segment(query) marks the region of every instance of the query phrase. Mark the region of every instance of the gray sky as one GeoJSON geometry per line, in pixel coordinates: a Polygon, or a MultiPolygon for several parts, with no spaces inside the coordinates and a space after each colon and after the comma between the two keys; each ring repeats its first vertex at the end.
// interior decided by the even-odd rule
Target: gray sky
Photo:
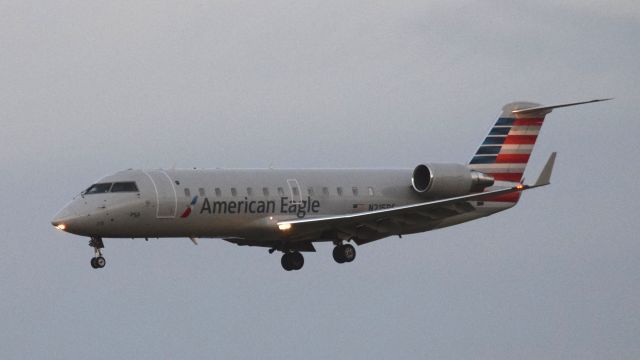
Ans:
{"type": "Polygon", "coordinates": [[[0,259],[0,358],[140,358],[268,358],[599,359],[637,359],[640,355],[640,245],[638,241],[639,159],[640,6],[637,1],[549,1],[524,1],[214,2],[196,1],[1,1],[0,8],[0,161],[2,187],[0,259]],[[526,177],[534,179],[550,151],[560,152],[552,186],[527,193],[516,209],[457,227],[402,238],[391,238],[358,248],[358,259],[349,265],[336,266],[326,243],[307,257],[304,270],[288,274],[281,269],[279,257],[259,248],[242,248],[216,240],[203,240],[197,248],[186,239],[106,240],[107,269],[95,271],[88,266],[92,251],[86,239],[55,231],[48,221],[75,194],[104,174],[132,167],[411,167],[426,161],[467,161],[505,103],[519,99],[548,104],[599,97],[616,97],[616,101],[555,111],[547,120],[526,177]]]}

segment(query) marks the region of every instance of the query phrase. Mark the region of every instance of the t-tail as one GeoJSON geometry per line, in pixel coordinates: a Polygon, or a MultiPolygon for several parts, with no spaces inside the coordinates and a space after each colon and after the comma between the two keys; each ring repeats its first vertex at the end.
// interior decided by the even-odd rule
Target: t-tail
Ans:
{"type": "Polygon", "coordinates": [[[479,148],[469,164],[470,168],[492,176],[496,181],[523,182],[523,176],[546,116],[555,108],[564,107],[608,100],[611,99],[599,99],[588,101],[548,106],[543,106],[539,104],[528,102],[514,102],[505,105],[499,118],[479,148]]]}

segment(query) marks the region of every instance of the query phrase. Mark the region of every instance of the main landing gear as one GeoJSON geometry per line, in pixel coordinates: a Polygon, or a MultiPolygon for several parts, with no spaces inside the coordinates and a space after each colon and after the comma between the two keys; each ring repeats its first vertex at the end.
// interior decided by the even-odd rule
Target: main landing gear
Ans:
{"type": "Polygon", "coordinates": [[[337,244],[333,251],[333,257],[336,262],[340,264],[348,262],[352,262],[356,256],[356,250],[352,245],[348,244],[337,244]]]}
{"type": "Polygon", "coordinates": [[[298,251],[287,251],[283,253],[281,260],[281,265],[286,271],[299,270],[303,267],[304,263],[304,258],[302,254],[298,251]]]}
{"type": "Polygon", "coordinates": [[[102,239],[98,237],[92,237],[89,242],[89,246],[93,247],[95,255],[91,260],[91,266],[95,269],[104,268],[106,264],[106,260],[102,255],[101,249],[105,247],[104,246],[102,239]]]}
{"type": "MultiPolygon", "coordinates": [[[[282,251],[283,253],[281,260],[282,267],[287,271],[300,270],[304,264],[304,258],[301,252],[282,245],[281,247],[274,247],[268,250],[270,254],[276,251],[282,251]]],[[[333,250],[333,258],[339,264],[351,262],[356,258],[356,251],[353,245],[349,244],[343,244],[341,239],[334,241],[335,246],[333,250]]]]}

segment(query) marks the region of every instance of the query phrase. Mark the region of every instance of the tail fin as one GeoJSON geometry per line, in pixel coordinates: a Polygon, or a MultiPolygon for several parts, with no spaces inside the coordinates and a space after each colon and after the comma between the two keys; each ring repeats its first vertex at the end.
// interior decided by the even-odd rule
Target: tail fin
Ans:
{"type": "Polygon", "coordinates": [[[546,106],[528,102],[516,102],[505,105],[502,109],[502,113],[492,129],[470,162],[470,168],[492,176],[497,180],[503,181],[522,182],[524,172],[542,126],[546,115],[556,108],[609,100],[611,99],[598,99],[589,101],[546,106]]]}
{"type": "Polygon", "coordinates": [[[469,167],[492,176],[497,180],[517,182],[521,182],[527,164],[545,117],[549,111],[536,112],[523,115],[512,113],[516,110],[539,107],[539,104],[526,102],[515,102],[504,105],[502,113],[471,161],[469,167]]]}

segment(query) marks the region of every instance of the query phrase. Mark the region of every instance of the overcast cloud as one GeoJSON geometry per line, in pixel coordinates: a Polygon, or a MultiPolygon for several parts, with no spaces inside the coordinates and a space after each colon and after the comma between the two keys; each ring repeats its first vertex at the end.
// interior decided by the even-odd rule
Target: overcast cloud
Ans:
{"type": "Polygon", "coordinates": [[[638,241],[639,159],[640,6],[637,1],[444,1],[268,1],[0,1],[0,194],[2,198],[0,250],[0,358],[138,358],[268,358],[599,359],[637,359],[640,355],[640,245],[638,241]],[[615,96],[615,101],[554,111],[546,122],[526,175],[533,180],[551,151],[560,152],[551,186],[526,193],[517,208],[488,218],[439,231],[384,240],[360,247],[355,263],[339,266],[332,261],[330,244],[321,244],[300,272],[283,272],[279,257],[259,248],[243,248],[217,240],[202,240],[196,248],[188,239],[138,240],[105,240],[108,267],[98,272],[88,266],[92,251],[86,239],[56,231],[48,221],[72,197],[101,176],[129,167],[411,167],[426,161],[467,162],[505,103],[520,99],[549,104],[615,96]]]}

